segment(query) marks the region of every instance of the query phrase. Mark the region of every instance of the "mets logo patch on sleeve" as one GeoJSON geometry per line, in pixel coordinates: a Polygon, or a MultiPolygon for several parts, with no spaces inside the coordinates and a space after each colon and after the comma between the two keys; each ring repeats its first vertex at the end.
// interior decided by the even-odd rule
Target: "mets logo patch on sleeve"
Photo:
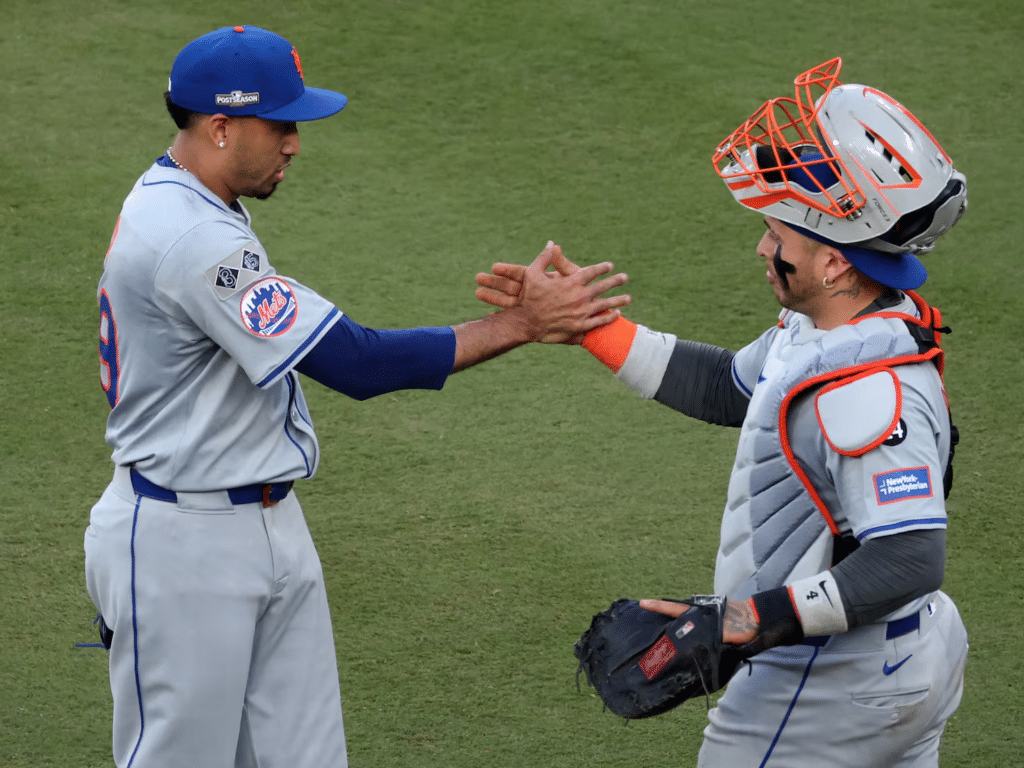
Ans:
{"type": "Polygon", "coordinates": [[[283,280],[277,277],[267,277],[253,284],[243,295],[240,303],[241,317],[248,330],[255,335],[262,337],[271,337],[283,334],[293,325],[297,317],[297,301],[293,289],[283,280]]]}
{"type": "Polygon", "coordinates": [[[930,498],[933,494],[929,467],[899,469],[874,475],[873,478],[877,501],[879,505],[915,498],[930,498]]]}

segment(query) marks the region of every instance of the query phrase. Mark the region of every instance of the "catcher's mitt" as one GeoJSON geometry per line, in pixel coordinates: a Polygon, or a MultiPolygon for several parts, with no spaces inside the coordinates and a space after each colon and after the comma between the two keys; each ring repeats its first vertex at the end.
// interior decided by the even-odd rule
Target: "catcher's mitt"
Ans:
{"type": "Polygon", "coordinates": [[[608,709],[623,718],[640,719],[664,713],[691,698],[707,695],[723,688],[739,663],[740,657],[732,652],[735,646],[723,646],[722,627],[727,599],[717,596],[696,596],[684,602],[692,607],[677,618],[643,609],[636,600],[618,599],[606,610],[594,615],[590,626],[575,644],[574,651],[579,663],[577,686],[580,671],[585,672],[589,684],[594,687],[608,709]]]}

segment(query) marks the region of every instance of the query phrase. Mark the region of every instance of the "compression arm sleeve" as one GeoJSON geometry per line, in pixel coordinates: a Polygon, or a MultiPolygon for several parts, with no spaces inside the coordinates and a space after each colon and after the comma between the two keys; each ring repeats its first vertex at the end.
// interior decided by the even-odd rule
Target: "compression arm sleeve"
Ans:
{"type": "Polygon", "coordinates": [[[729,426],[741,426],[750,400],[733,382],[731,370],[734,353],[724,348],[692,341],[678,339],[655,397],[657,401],[689,416],[714,424],[729,426]]]}
{"type": "Polygon", "coordinates": [[[840,591],[850,628],[877,621],[909,602],[939,589],[943,581],[945,561],[945,529],[922,529],[873,538],[866,541],[831,570],[840,591]]]}
{"type": "Polygon", "coordinates": [[[758,624],[757,635],[748,647],[755,653],[769,647],[795,644],[805,636],[819,636],[845,632],[861,625],[876,622],[907,604],[938,589],[943,582],[945,554],[945,531],[941,529],[922,529],[871,539],[829,570],[797,581],[789,585],[754,594],[750,599],[758,624]]]}
{"type": "Polygon", "coordinates": [[[343,316],[295,366],[295,370],[358,401],[401,389],[441,389],[452,370],[455,357],[455,333],[450,327],[429,327],[399,330],[376,330],[364,327],[343,316]]]}
{"type": "Polygon", "coordinates": [[[691,341],[679,340],[673,335],[656,332],[620,317],[611,323],[589,332],[584,339],[583,346],[615,373],[617,377],[636,391],[641,397],[654,399],[689,416],[716,424],[739,426],[745,415],[749,398],[733,384],[731,365],[734,353],[722,348],[691,341]]]}

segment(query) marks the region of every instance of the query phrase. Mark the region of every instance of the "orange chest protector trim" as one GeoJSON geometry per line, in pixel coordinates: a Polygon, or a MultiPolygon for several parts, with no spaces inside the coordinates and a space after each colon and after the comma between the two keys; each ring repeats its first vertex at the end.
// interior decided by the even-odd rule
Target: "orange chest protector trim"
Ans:
{"type": "MultiPolygon", "coordinates": [[[[935,365],[941,378],[944,372],[944,353],[940,346],[941,336],[951,330],[941,326],[941,313],[912,291],[906,291],[907,295],[913,300],[920,314],[920,318],[898,312],[879,312],[853,319],[851,325],[873,317],[889,318],[902,320],[919,347],[917,353],[877,360],[831,371],[806,379],[793,387],[783,399],[778,416],[779,437],[786,460],[804,487],[835,537],[843,536],[836,523],[832,514],[796,458],[790,440],[788,419],[791,406],[802,395],[814,389],[871,376],[877,373],[887,373],[897,381],[893,367],[930,361],[935,365]]],[[[899,419],[899,388],[897,383],[896,390],[897,404],[891,429],[853,451],[839,451],[847,455],[861,455],[877,447],[888,438],[899,419]]],[[[944,478],[944,495],[948,497],[952,482],[952,463],[955,446],[960,438],[956,426],[951,426],[949,458],[944,478]]],[[[833,564],[839,561],[833,557],[833,564]]]]}

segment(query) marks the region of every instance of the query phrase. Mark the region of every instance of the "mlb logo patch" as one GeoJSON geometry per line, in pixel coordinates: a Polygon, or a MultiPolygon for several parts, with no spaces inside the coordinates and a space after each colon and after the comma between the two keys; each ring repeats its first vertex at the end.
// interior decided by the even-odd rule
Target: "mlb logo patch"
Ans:
{"type": "Polygon", "coordinates": [[[881,505],[914,498],[930,498],[933,494],[932,485],[929,468],[925,467],[917,467],[894,470],[889,472],[876,474],[873,478],[877,503],[881,505]]]}
{"type": "Polygon", "coordinates": [[[694,623],[688,621],[685,625],[676,630],[675,634],[677,638],[681,639],[682,638],[694,629],[694,623]]]}
{"type": "Polygon", "coordinates": [[[248,330],[256,336],[265,337],[273,337],[285,333],[294,323],[297,317],[297,302],[293,289],[282,279],[275,277],[269,277],[255,283],[243,294],[240,305],[241,317],[248,330]]]}

